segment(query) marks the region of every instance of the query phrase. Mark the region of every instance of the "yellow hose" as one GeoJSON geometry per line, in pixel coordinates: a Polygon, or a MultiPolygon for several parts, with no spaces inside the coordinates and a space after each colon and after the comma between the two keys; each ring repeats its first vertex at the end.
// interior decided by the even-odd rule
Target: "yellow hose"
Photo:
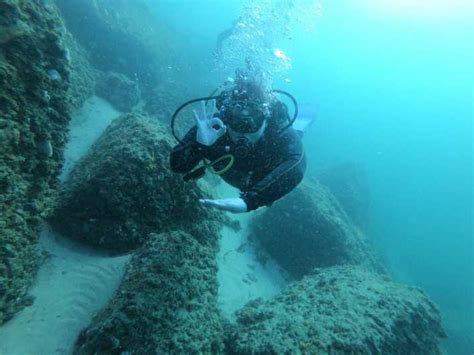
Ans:
{"type": "Polygon", "coordinates": [[[231,154],[226,154],[213,161],[209,163],[205,163],[206,168],[212,173],[217,175],[221,175],[225,173],[233,166],[234,160],[235,160],[233,155],[231,154]],[[227,165],[223,168],[219,170],[214,170],[214,165],[226,159],[230,159],[227,165]]]}

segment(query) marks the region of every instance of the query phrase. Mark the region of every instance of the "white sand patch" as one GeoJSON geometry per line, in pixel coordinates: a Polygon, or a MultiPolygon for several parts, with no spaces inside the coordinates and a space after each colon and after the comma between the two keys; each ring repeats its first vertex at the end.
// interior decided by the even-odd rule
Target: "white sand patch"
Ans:
{"type": "MultiPolygon", "coordinates": [[[[267,299],[277,295],[287,283],[284,278],[280,269],[273,260],[269,259],[264,265],[259,261],[254,247],[248,240],[248,224],[255,212],[245,214],[230,214],[228,215],[239,220],[243,229],[237,232],[225,226],[222,232],[218,257],[219,306],[223,314],[231,321],[235,320],[234,312],[241,308],[248,302],[257,298],[267,299]]],[[[219,195],[227,197],[234,197],[238,196],[238,191],[222,184],[218,187],[219,195]]]]}
{"type": "MultiPolygon", "coordinates": [[[[53,233],[47,225],[43,225],[40,234],[39,250],[49,255],[42,264],[30,293],[35,299],[33,305],[24,309],[0,328],[0,354],[16,355],[41,354],[70,354],[74,343],[80,331],[89,324],[94,314],[106,304],[120,284],[129,256],[112,257],[91,248],[85,247],[53,233]]],[[[65,163],[60,178],[63,182],[74,165],[87,151],[112,121],[121,114],[107,102],[97,97],[91,97],[85,102],[84,106],[73,115],[70,125],[70,139],[65,149],[65,163]]]]}
{"type": "Polygon", "coordinates": [[[73,114],[69,127],[69,140],[66,145],[64,153],[65,157],[65,162],[60,175],[60,181],[63,182],[75,164],[87,151],[112,121],[121,114],[117,111],[108,102],[96,96],[91,96],[78,111],[73,114]]]}
{"type": "Polygon", "coordinates": [[[30,293],[35,299],[33,305],[24,309],[10,321],[0,328],[0,354],[68,354],[72,352],[72,347],[80,331],[89,324],[93,315],[106,304],[121,281],[129,256],[110,257],[102,253],[57,236],[45,224],[41,230],[39,248],[40,252],[45,252],[48,256],[40,268],[36,281],[32,288],[30,293]]]}

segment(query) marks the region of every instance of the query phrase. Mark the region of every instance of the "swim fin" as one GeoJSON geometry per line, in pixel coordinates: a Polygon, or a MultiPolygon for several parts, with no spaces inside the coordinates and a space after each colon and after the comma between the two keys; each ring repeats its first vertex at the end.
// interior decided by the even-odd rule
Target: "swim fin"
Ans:
{"type": "Polygon", "coordinates": [[[314,122],[316,118],[316,105],[311,103],[302,103],[298,105],[298,115],[295,122],[292,124],[294,130],[302,137],[303,135],[314,122]]]}

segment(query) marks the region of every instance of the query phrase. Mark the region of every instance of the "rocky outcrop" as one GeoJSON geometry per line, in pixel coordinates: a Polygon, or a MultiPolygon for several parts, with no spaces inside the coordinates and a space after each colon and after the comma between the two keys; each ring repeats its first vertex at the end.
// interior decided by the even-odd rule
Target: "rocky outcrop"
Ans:
{"type": "Polygon", "coordinates": [[[325,267],[348,264],[363,266],[369,270],[383,272],[384,269],[372,249],[370,244],[358,228],[353,225],[340,205],[328,189],[319,183],[306,180],[291,193],[255,218],[251,223],[252,236],[275,260],[295,278],[300,278],[310,272],[317,267],[325,267]]]}
{"type": "Polygon", "coordinates": [[[318,174],[318,179],[321,183],[329,188],[332,193],[337,199],[348,215],[351,218],[352,222],[362,229],[366,231],[369,223],[370,190],[367,176],[362,166],[350,162],[346,162],[324,171],[318,174]]]}
{"type": "MultiPolygon", "coordinates": [[[[169,124],[173,113],[181,104],[197,93],[191,93],[189,88],[178,84],[179,83],[172,83],[172,84],[164,86],[159,85],[152,90],[145,98],[145,104],[143,108],[146,113],[151,116],[158,119],[165,124],[169,124]]],[[[178,129],[180,124],[186,123],[186,119],[184,119],[180,116],[177,122],[178,129]]],[[[188,127],[183,128],[184,133],[190,128],[188,127]]]]}
{"type": "Polygon", "coordinates": [[[237,326],[229,335],[227,347],[228,353],[239,354],[427,354],[440,354],[438,346],[439,339],[446,336],[441,326],[439,311],[428,299],[421,290],[392,282],[386,277],[375,274],[354,266],[338,266],[324,269],[316,269],[314,273],[291,285],[278,296],[266,302],[259,300],[251,302],[238,312],[237,326]]]}
{"type": "Polygon", "coordinates": [[[209,54],[206,48],[199,47],[185,36],[184,37],[175,31],[160,18],[160,13],[166,10],[166,4],[154,3],[152,7],[146,0],[55,0],[63,15],[68,29],[77,41],[87,52],[93,67],[102,74],[98,77],[97,94],[108,100],[120,111],[129,112],[136,102],[138,92],[139,107],[143,112],[168,124],[172,113],[182,102],[197,96],[204,96],[215,88],[209,88],[210,76],[216,76],[209,68],[206,60],[194,60],[187,55],[193,52],[195,58],[206,58],[209,54]],[[117,92],[110,82],[119,83],[121,87],[117,92]],[[105,73],[114,73],[112,77],[105,73]],[[121,101],[125,96],[126,102],[121,101]],[[127,91],[127,87],[133,90],[127,91]]]}
{"type": "Polygon", "coordinates": [[[98,75],[98,71],[92,67],[89,61],[89,54],[75,39],[69,32],[65,35],[66,55],[70,60],[71,69],[70,82],[71,80],[70,92],[70,100],[72,108],[76,110],[82,107],[82,106],[86,100],[95,94],[95,88],[98,75]]]}
{"type": "Polygon", "coordinates": [[[120,252],[128,251],[142,245],[149,233],[179,228],[189,230],[195,224],[216,216],[197,202],[202,193],[195,183],[184,183],[179,175],[172,173],[169,167],[169,154],[174,144],[164,126],[157,121],[138,114],[127,114],[115,120],[94,145],[86,156],[74,167],[60,192],[57,206],[50,220],[52,225],[64,235],[101,247],[120,252]]]}
{"type": "Polygon", "coordinates": [[[110,102],[118,111],[125,112],[130,112],[135,105],[137,105],[140,99],[140,94],[137,82],[131,80],[124,75],[118,73],[108,72],[101,75],[96,87],[96,94],[110,102]]]}
{"type": "Polygon", "coordinates": [[[169,39],[170,33],[153,14],[153,12],[144,1],[118,0],[55,0],[64,17],[68,29],[82,46],[88,50],[92,64],[99,70],[106,72],[111,71],[125,75],[130,79],[139,83],[141,92],[145,92],[159,84],[164,73],[168,71],[167,67],[177,60],[173,56],[172,43],[169,39]]]}
{"type": "Polygon", "coordinates": [[[203,244],[192,235],[181,231],[151,235],[145,245],[134,256],[130,263],[122,284],[109,304],[93,318],[92,324],[81,333],[76,343],[75,354],[176,354],[221,353],[223,346],[223,331],[217,307],[217,267],[216,263],[217,237],[216,229],[206,227],[200,231],[204,233],[207,242],[203,244]]]}
{"type": "Polygon", "coordinates": [[[70,84],[70,63],[64,43],[64,32],[62,23],[55,9],[41,1],[0,0],[0,7],[0,324],[11,318],[13,314],[31,301],[25,294],[35,274],[37,263],[35,248],[37,240],[36,230],[41,213],[46,209],[52,190],[56,187],[57,177],[63,160],[62,155],[69,119],[68,91],[70,84]]]}

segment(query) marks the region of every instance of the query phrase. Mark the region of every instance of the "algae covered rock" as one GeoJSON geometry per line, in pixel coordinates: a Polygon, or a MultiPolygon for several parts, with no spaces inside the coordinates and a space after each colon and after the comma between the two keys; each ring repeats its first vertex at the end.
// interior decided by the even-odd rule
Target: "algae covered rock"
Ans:
{"type": "Polygon", "coordinates": [[[37,228],[41,215],[47,207],[51,195],[57,184],[57,178],[62,162],[62,153],[67,136],[67,126],[70,118],[68,92],[70,85],[70,68],[64,41],[63,25],[54,7],[45,5],[42,1],[24,1],[0,0],[0,324],[11,318],[16,312],[26,305],[31,303],[31,299],[26,294],[37,269],[37,258],[35,247],[37,240],[37,228]]]}
{"type": "Polygon", "coordinates": [[[134,106],[138,104],[140,96],[139,88],[137,82],[131,80],[126,76],[122,74],[110,72],[101,75],[96,87],[96,94],[101,97],[107,100],[118,110],[124,112],[130,112],[134,106]]]}
{"type": "MultiPolygon", "coordinates": [[[[164,123],[169,124],[172,116],[177,107],[178,107],[185,101],[196,94],[188,91],[190,91],[189,87],[182,85],[178,82],[173,82],[166,85],[159,85],[149,92],[144,99],[145,103],[143,109],[149,115],[157,118],[164,123]]],[[[178,125],[182,122],[178,119],[178,125]]],[[[188,126],[185,132],[190,128],[188,126]]]]}
{"type": "Polygon", "coordinates": [[[237,327],[229,335],[227,345],[229,353],[246,354],[423,354],[429,355],[441,353],[438,348],[439,339],[446,336],[441,325],[439,312],[436,307],[421,290],[392,282],[387,277],[372,273],[361,268],[352,266],[337,266],[329,268],[316,269],[314,273],[291,285],[278,296],[265,302],[258,300],[251,302],[238,312],[237,327]]]}
{"type": "Polygon", "coordinates": [[[221,321],[217,307],[217,267],[216,260],[217,232],[206,233],[210,247],[201,243],[190,234],[180,231],[151,235],[148,241],[134,256],[129,265],[122,283],[109,304],[95,316],[90,326],[81,332],[75,346],[75,354],[159,354],[178,353],[183,354],[218,353],[222,350],[223,336],[221,321]]]}
{"type": "Polygon", "coordinates": [[[371,270],[383,271],[383,267],[375,255],[370,245],[358,228],[352,225],[346,214],[338,202],[327,188],[316,182],[306,180],[291,193],[258,216],[252,222],[252,235],[267,252],[285,269],[294,277],[299,278],[310,272],[316,267],[325,267],[346,264],[362,265],[371,270]]]}
{"type": "Polygon", "coordinates": [[[89,54],[76,40],[69,32],[65,37],[66,55],[70,62],[71,68],[71,77],[70,96],[71,106],[75,109],[80,109],[87,99],[94,95],[98,72],[92,66],[89,61],[89,54]]]}
{"type": "Polygon", "coordinates": [[[184,183],[181,176],[172,173],[169,167],[169,154],[174,143],[164,126],[157,121],[138,114],[126,114],[115,120],[106,130],[83,159],[78,162],[71,172],[60,192],[57,206],[50,219],[53,226],[63,234],[98,246],[121,252],[140,247],[150,232],[161,232],[177,226],[189,230],[195,223],[214,218],[216,214],[200,205],[197,200],[203,195],[195,183],[184,183]]]}
{"type": "Polygon", "coordinates": [[[173,41],[172,34],[156,16],[145,0],[56,0],[57,5],[61,11],[68,29],[82,46],[90,52],[90,59],[95,68],[104,72],[111,71],[123,74],[138,81],[142,92],[154,87],[160,82],[163,71],[170,71],[166,68],[178,60],[177,52],[172,49],[173,41]]]}

